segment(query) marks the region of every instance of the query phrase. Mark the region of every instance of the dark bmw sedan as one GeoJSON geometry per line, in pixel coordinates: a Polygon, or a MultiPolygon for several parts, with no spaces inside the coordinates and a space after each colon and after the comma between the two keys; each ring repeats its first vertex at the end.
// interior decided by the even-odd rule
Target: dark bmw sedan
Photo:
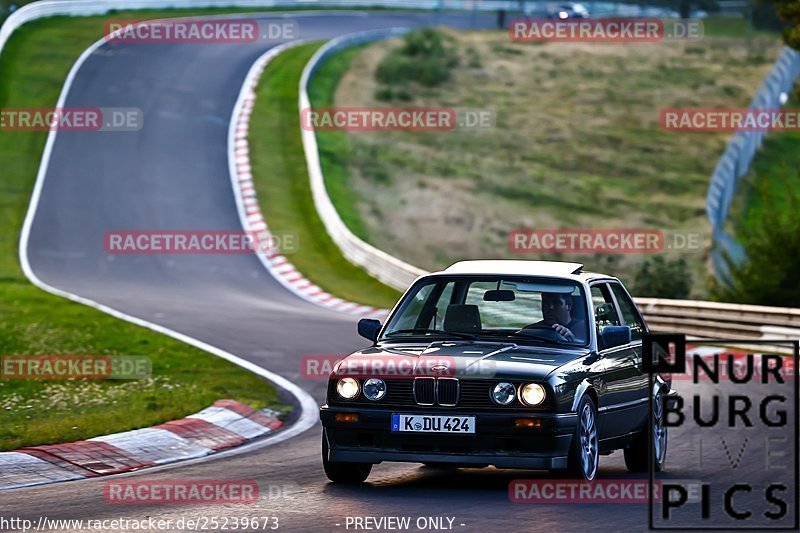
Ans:
{"type": "Polygon", "coordinates": [[[645,471],[652,457],[656,470],[664,466],[668,433],[663,424],[663,405],[671,385],[658,376],[651,382],[642,369],[642,337],[648,327],[627,291],[616,278],[583,271],[580,264],[532,261],[470,261],[457,263],[444,271],[421,277],[409,288],[383,325],[374,320],[361,320],[358,332],[374,344],[339,361],[329,379],[326,404],[319,410],[324,429],[322,451],[325,472],[333,482],[360,483],[368,477],[373,465],[386,461],[418,462],[433,465],[561,470],[570,475],[591,481],[597,474],[599,456],[622,448],[630,471],[645,471]]]}

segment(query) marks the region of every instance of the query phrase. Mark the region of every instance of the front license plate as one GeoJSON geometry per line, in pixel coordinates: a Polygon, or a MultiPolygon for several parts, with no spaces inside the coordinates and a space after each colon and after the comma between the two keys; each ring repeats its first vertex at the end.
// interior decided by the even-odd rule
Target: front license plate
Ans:
{"type": "Polygon", "coordinates": [[[465,434],[475,434],[475,416],[453,416],[393,414],[391,429],[394,432],[444,433],[465,434]]]}

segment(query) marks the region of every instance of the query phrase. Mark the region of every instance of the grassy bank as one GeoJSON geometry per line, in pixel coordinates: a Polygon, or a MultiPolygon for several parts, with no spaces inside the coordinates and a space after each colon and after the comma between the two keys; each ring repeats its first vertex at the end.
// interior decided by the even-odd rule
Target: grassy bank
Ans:
{"type": "Polygon", "coordinates": [[[464,258],[508,258],[574,260],[632,281],[648,256],[640,254],[615,255],[515,254],[508,247],[508,233],[514,229],[619,228],[701,232],[704,250],[684,255],[694,279],[691,297],[705,297],[710,234],[704,202],[709,177],[727,142],[727,134],[688,134],[663,131],[658,121],[661,108],[745,106],[768,72],[781,47],[776,35],[755,33],[745,38],[743,25],[708,20],[705,40],[638,45],[585,43],[512,43],[504,32],[445,32],[447,44],[457,50],[458,62],[445,82],[431,88],[402,78],[388,84],[375,81],[380,66],[402,46],[401,39],[376,43],[355,52],[345,52],[332,62],[329,78],[336,81],[335,106],[423,106],[485,109],[495,112],[496,126],[488,129],[460,129],[450,132],[319,132],[324,168],[335,205],[352,229],[367,241],[421,267],[434,270],[464,258]],[[391,87],[396,96],[387,101],[386,88],[391,87]]]}
{"type": "MultiPolygon", "coordinates": [[[[70,441],[157,424],[193,413],[222,398],[236,399],[255,407],[280,407],[275,389],[260,378],[228,362],[151,331],[126,323],[99,312],[48,294],[30,285],[21,271],[17,258],[18,239],[46,138],[47,132],[0,131],[0,267],[0,355],[133,355],[150,357],[153,369],[152,378],[135,381],[51,381],[0,379],[0,451],[22,446],[70,441]]],[[[102,36],[104,17],[47,19],[28,24],[15,33],[0,57],[0,108],[54,106],[67,73],[81,52],[102,36]]],[[[161,12],[114,13],[113,19],[172,16],[188,12],[167,11],[161,12]]],[[[193,14],[220,12],[208,10],[193,14]]]]}
{"type": "Polygon", "coordinates": [[[309,44],[290,49],[278,56],[267,66],[257,90],[257,98],[250,124],[250,156],[257,193],[266,219],[271,229],[276,232],[293,232],[299,236],[300,252],[292,254],[290,258],[295,267],[322,288],[342,298],[360,303],[389,308],[395,303],[398,293],[382,284],[345,259],[327,233],[314,208],[300,133],[297,89],[303,68],[320,44],[309,44]]]}

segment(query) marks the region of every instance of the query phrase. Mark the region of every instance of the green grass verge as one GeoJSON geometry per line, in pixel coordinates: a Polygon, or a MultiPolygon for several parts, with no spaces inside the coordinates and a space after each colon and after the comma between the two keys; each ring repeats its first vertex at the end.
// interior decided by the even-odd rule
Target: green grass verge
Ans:
{"type": "Polygon", "coordinates": [[[704,37],[730,37],[734,38],[763,37],[775,37],[780,35],[779,31],[767,29],[757,29],[752,27],[748,27],[748,20],[743,17],[733,16],[712,16],[702,19],[704,37]]]}
{"type": "MultiPolygon", "coordinates": [[[[369,239],[367,228],[357,210],[359,195],[357,189],[350,184],[348,166],[354,155],[350,137],[345,131],[317,131],[317,138],[321,165],[329,195],[343,221],[354,234],[365,240],[369,239]]],[[[313,107],[317,108],[334,106],[334,95],[342,77],[363,46],[346,49],[334,55],[319,67],[309,87],[309,97],[313,107]]]]}
{"type": "Polygon", "coordinates": [[[300,133],[297,86],[304,66],[320,45],[316,43],[292,48],[279,55],[267,66],[257,90],[257,98],[252,117],[249,137],[251,161],[256,189],[267,221],[272,231],[278,233],[291,232],[299,237],[299,251],[287,256],[296,268],[320,287],[339,297],[356,302],[381,307],[391,307],[400,295],[396,291],[384,285],[345,259],[327,233],[314,207],[300,133]]]}
{"type": "MultiPolygon", "coordinates": [[[[153,361],[152,379],[136,381],[49,381],[0,379],[0,451],[31,445],[71,441],[148,426],[194,413],[221,398],[237,399],[254,407],[287,408],[279,403],[275,389],[260,378],[228,362],[167,337],[124,322],[100,312],[43,292],[26,281],[17,261],[18,239],[47,136],[46,132],[0,131],[0,166],[3,170],[0,182],[0,355],[145,355],[153,361]]],[[[72,18],[59,17],[33,22],[16,31],[0,57],[0,107],[54,107],[68,71],[81,52],[102,35],[104,17],[72,18]]],[[[110,18],[136,18],[213,13],[219,10],[116,13],[110,18]]]]}

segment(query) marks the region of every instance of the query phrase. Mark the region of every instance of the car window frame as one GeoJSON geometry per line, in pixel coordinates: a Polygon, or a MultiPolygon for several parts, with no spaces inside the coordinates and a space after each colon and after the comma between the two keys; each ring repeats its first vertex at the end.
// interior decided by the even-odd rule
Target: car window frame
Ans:
{"type": "Polygon", "coordinates": [[[641,322],[643,326],[643,333],[641,339],[632,339],[629,345],[635,346],[642,343],[645,334],[650,332],[649,327],[633,298],[622,283],[618,281],[608,281],[609,293],[611,296],[621,324],[628,325],[621,310],[618,300],[612,288],[612,284],[621,288],[623,292],[627,295],[632,305],[635,314],[641,322]]]}
{"type": "MultiPolygon", "coordinates": [[[[593,287],[605,286],[611,301],[612,307],[617,316],[617,320],[621,326],[624,321],[617,301],[610,286],[611,280],[605,279],[590,282],[588,285],[589,291],[589,300],[591,303],[591,291],[593,287]]],[[[594,333],[596,340],[597,352],[600,356],[631,347],[632,342],[618,346],[600,349],[600,334],[596,320],[594,305],[591,305],[592,320],[594,327],[594,333]]]]}

